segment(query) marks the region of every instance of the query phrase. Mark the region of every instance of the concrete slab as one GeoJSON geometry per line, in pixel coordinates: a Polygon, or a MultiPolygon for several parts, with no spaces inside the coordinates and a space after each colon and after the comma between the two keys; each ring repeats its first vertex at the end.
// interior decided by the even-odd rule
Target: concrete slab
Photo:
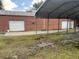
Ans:
{"type": "MultiPolygon", "coordinates": [[[[6,36],[17,36],[30,35],[36,35],[36,33],[39,34],[47,34],[47,31],[36,31],[38,32],[34,31],[30,31],[26,32],[8,32],[3,35],[6,36]]],[[[48,33],[55,33],[59,31],[57,30],[50,30],[52,31],[48,31],[48,33]]],[[[66,30],[59,30],[61,32],[66,30]]]]}

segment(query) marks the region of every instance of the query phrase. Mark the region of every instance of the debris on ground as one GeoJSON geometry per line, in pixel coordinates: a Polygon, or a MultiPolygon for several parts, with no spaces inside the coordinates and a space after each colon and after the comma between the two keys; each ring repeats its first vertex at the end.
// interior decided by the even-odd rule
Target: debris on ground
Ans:
{"type": "MultiPolygon", "coordinates": [[[[28,56],[34,56],[40,50],[42,49],[45,48],[45,49],[52,48],[53,51],[53,49],[56,50],[56,46],[53,43],[45,39],[41,39],[37,41],[35,44],[29,47],[17,47],[17,48],[14,48],[13,49],[12,48],[6,51],[4,51],[2,53],[5,53],[5,56],[4,59],[24,59],[24,58],[28,58],[28,56]],[[6,54],[8,54],[6,55],[6,54]]],[[[1,52],[0,52],[1,55],[1,52]]],[[[4,56],[4,55],[3,56],[4,56]]],[[[2,58],[1,59],[2,59],[2,58]]]]}
{"type": "Polygon", "coordinates": [[[64,46],[70,46],[68,47],[73,46],[74,46],[79,44],[79,34],[68,34],[70,35],[65,35],[64,39],[62,40],[60,40],[56,43],[59,44],[60,44],[64,46]]]}

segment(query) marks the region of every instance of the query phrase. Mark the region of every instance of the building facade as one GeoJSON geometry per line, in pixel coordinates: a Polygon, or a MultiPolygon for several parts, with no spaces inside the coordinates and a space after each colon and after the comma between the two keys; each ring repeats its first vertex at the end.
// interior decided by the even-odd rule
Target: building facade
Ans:
{"type": "Polygon", "coordinates": [[[48,19],[39,19],[41,18],[37,19],[34,17],[34,13],[26,12],[20,12],[6,11],[0,11],[0,32],[20,32],[33,31],[37,31],[35,30],[41,31],[48,30],[46,29],[52,30],[65,29],[67,29],[67,26],[69,28],[73,28],[74,26],[74,22],[73,21],[69,22],[67,22],[67,19],[60,19],[60,22],[59,19],[49,19],[49,23],[48,24],[48,19]],[[71,27],[70,25],[71,23],[71,27]]]}

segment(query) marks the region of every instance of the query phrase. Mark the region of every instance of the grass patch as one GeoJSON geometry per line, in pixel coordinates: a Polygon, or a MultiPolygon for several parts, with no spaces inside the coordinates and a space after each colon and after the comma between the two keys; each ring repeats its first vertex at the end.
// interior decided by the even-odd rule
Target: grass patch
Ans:
{"type": "Polygon", "coordinates": [[[12,48],[13,47],[24,45],[24,46],[28,46],[33,44],[33,42],[34,44],[36,40],[34,40],[38,37],[34,36],[19,36],[21,37],[18,36],[16,37],[0,37],[0,49],[4,49],[10,47],[12,48]]]}
{"type": "Polygon", "coordinates": [[[60,50],[60,47],[58,52],[53,52],[53,51],[49,49],[47,50],[43,50],[38,53],[34,56],[27,58],[30,59],[79,59],[79,50],[75,48],[70,48],[72,49],[67,50],[62,47],[60,50]]]}
{"type": "MultiPolygon", "coordinates": [[[[40,35],[37,36],[33,35],[35,36],[21,36],[7,37],[0,37],[0,56],[6,57],[4,56],[10,53],[8,52],[12,52],[10,51],[14,50],[13,53],[15,51],[16,53],[16,49],[14,48],[19,47],[19,48],[17,49],[22,48],[22,53],[26,51],[23,50],[23,47],[27,47],[31,46],[37,42],[35,41],[39,41],[36,39],[40,37],[40,35]]],[[[26,59],[79,59],[79,49],[75,47],[72,47],[68,48],[63,46],[57,45],[57,49],[58,47],[57,51],[53,51],[52,49],[44,49],[40,50],[35,54],[37,55],[31,56],[30,56],[26,59]]],[[[52,41],[50,42],[55,42],[59,40],[63,40],[64,39],[64,35],[50,34],[47,36],[47,40],[52,41]]],[[[47,35],[41,35],[41,36],[45,37],[47,35]]],[[[21,59],[25,59],[27,58],[23,58],[21,59]]]]}

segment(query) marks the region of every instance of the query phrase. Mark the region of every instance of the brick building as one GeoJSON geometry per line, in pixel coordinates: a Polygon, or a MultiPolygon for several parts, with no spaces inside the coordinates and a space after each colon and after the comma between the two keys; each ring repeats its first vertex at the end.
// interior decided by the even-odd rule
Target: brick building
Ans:
{"type": "MultiPolygon", "coordinates": [[[[41,18],[37,19],[35,18],[34,15],[36,13],[28,12],[23,12],[17,11],[19,12],[15,11],[0,11],[0,32],[10,32],[23,31],[23,32],[26,31],[36,31],[37,30],[42,31],[47,30],[47,26],[49,29],[49,30],[53,30],[62,29],[67,29],[67,25],[67,19],[61,19],[59,24],[58,22],[58,19],[49,19],[49,27],[47,23],[48,21],[48,19],[39,19],[41,18]]],[[[73,28],[74,26],[74,22],[72,21],[70,22],[68,22],[70,24],[72,24],[72,26],[70,26],[68,25],[69,28],[73,28]]]]}

